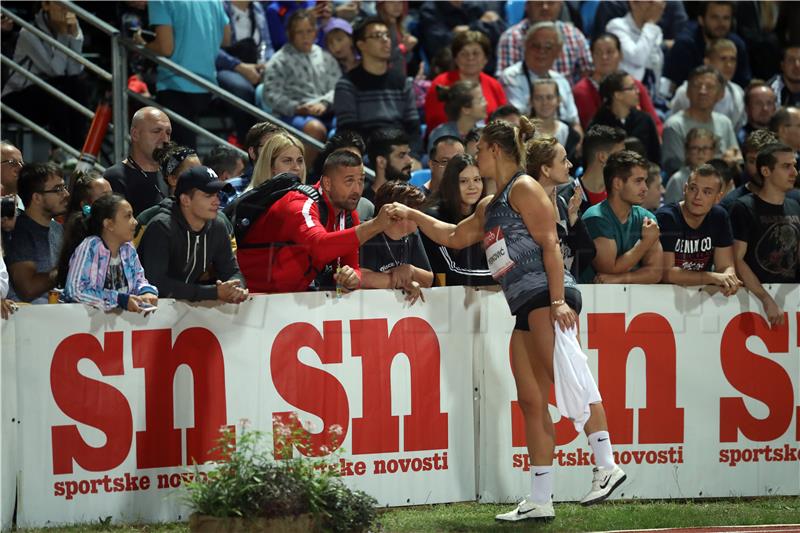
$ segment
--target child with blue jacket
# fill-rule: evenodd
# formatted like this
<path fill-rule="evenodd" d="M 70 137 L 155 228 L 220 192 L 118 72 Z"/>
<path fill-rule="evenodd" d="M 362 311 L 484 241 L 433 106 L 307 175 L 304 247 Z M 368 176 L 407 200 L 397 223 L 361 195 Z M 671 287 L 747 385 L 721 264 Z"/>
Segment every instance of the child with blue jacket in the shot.
<path fill-rule="evenodd" d="M 58 270 L 59 285 L 64 287 L 64 299 L 68 302 L 79 302 L 108 311 L 119 308 L 134 312 L 142 312 L 157 306 L 158 290 L 148 283 L 132 241 L 137 223 L 131 206 L 123 196 L 116 194 L 107 194 L 96 200 L 90 207 L 85 207 L 83 212 L 74 214 L 67 222 Z"/>

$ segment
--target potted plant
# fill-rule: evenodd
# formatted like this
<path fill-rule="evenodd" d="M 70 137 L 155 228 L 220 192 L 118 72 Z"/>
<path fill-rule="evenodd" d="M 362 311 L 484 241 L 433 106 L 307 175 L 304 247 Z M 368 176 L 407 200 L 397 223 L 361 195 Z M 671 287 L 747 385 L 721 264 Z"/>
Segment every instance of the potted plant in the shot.
<path fill-rule="evenodd" d="M 263 433 L 250 429 L 243 423 L 238 436 L 224 429 L 218 449 L 221 459 L 207 474 L 195 464 L 193 480 L 186 484 L 188 501 L 194 512 L 190 517 L 190 532 L 195 533 L 229 533 L 265 531 L 282 533 L 318 531 L 348 532 L 368 531 L 377 518 L 376 500 L 364 492 L 352 490 L 342 483 L 333 464 L 324 460 L 308 458 L 299 452 L 286 459 L 275 459 L 286 455 L 285 450 L 294 448 L 301 452 L 308 449 L 308 443 L 303 443 L 299 432 L 283 428 L 275 433 L 275 441 L 270 445 Z"/>

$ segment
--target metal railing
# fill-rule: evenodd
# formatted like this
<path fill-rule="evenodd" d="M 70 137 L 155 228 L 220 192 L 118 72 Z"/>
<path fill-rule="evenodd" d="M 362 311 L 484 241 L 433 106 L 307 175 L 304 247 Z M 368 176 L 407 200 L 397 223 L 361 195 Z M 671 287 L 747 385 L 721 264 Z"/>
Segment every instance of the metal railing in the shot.
<path fill-rule="evenodd" d="M 128 114 L 128 98 L 160 108 L 176 123 L 214 142 L 228 146 L 247 157 L 247 153 L 206 129 L 194 123 L 177 113 L 160 105 L 155 101 L 127 89 L 128 67 L 128 53 L 136 53 L 202 88 L 226 103 L 250 114 L 258 120 L 271 122 L 284 128 L 307 145 L 319 149 L 323 149 L 323 143 L 279 118 L 221 88 L 217 85 L 144 47 L 122 37 L 121 31 L 69 0 L 62 1 L 77 17 L 106 34 L 110 39 L 111 47 L 112 73 L 108 72 L 26 21 L 4 7 L 0 7 L 0 12 L 44 41 L 52 45 L 112 85 L 111 93 L 113 149 L 114 161 L 122 161 L 127 147 L 129 125 Z M 67 105 L 75 109 L 91 120 L 95 113 L 64 94 L 39 77 L 29 72 L 9 58 L 2 56 L 2 64 L 19 73 Z M 0 106 L 12 118 L 74 155 L 77 151 L 48 132 L 44 136 L 42 127 L 32 128 L 30 120 L 18 120 L 23 116 L 5 106 Z M 371 169 L 364 169 L 368 175 L 375 176 Z"/>

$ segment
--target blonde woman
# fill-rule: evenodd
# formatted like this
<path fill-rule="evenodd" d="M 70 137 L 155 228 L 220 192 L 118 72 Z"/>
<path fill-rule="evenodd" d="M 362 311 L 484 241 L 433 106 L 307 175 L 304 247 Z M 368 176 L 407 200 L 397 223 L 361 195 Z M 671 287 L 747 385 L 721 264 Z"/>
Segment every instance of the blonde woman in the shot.
<path fill-rule="evenodd" d="M 254 188 L 269 180 L 274 176 L 284 172 L 290 172 L 298 175 L 304 184 L 306 177 L 305 152 L 303 144 L 297 138 L 285 133 L 279 133 L 272 136 L 262 147 L 253 172 L 252 178 L 247 190 Z"/>

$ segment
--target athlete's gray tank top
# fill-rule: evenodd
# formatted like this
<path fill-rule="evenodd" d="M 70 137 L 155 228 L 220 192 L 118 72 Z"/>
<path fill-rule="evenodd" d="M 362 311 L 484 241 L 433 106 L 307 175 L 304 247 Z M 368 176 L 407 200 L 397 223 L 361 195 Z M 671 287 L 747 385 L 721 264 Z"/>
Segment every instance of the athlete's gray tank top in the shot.
<path fill-rule="evenodd" d="M 512 186 L 523 172 L 518 172 L 486 207 L 484 228 L 485 232 L 484 243 L 488 264 L 493 277 L 501 286 L 513 315 L 533 297 L 549 289 L 540 246 L 533 238 L 524 222 L 523 217 L 510 206 L 509 197 Z M 564 287 L 575 287 L 575 281 L 571 274 L 565 270 L 564 275 Z"/>

